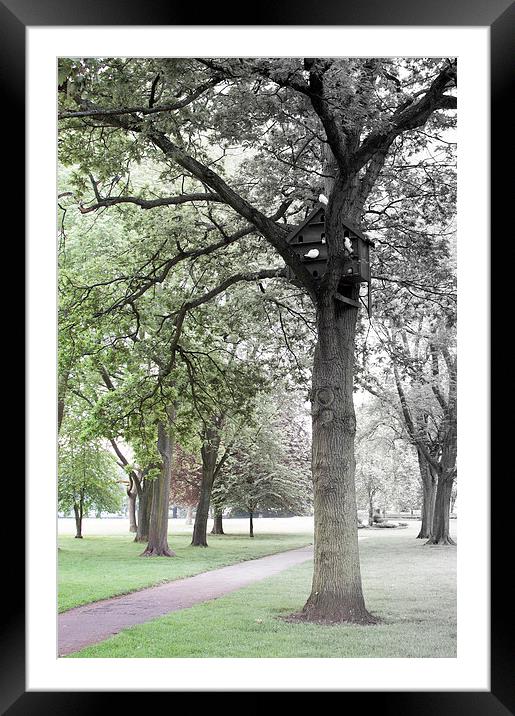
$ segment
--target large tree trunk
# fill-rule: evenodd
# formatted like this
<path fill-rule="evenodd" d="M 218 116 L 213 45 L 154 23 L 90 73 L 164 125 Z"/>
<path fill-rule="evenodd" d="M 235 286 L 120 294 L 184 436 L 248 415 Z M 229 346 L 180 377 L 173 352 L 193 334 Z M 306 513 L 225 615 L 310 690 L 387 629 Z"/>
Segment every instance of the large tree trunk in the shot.
<path fill-rule="evenodd" d="M 365 608 L 361 582 L 356 515 L 354 438 L 356 426 L 353 398 L 353 371 L 355 328 L 357 309 L 343 305 L 327 295 L 317 306 L 318 341 L 315 350 L 311 401 L 312 405 L 312 467 L 314 487 L 314 568 L 311 594 L 303 609 L 303 617 L 310 621 L 372 623 L 376 621 Z M 358 289 L 354 287 L 353 294 L 357 295 Z"/>
<path fill-rule="evenodd" d="M 215 507 L 213 527 L 212 526 L 211 534 L 220 535 L 224 535 L 222 509 Z"/>
<path fill-rule="evenodd" d="M 74 511 L 76 528 L 76 533 L 75 538 L 82 538 L 82 530 L 83 508 L 83 502 L 81 499 L 78 503 L 74 503 L 73 507 Z"/>
<path fill-rule="evenodd" d="M 253 518 L 253 514 L 252 510 L 249 514 L 249 537 L 252 538 L 254 537 L 254 531 Z"/>
<path fill-rule="evenodd" d="M 454 480 L 456 476 L 456 451 L 457 447 L 456 440 L 456 419 L 455 412 L 449 412 L 447 432 L 442 446 L 441 469 L 438 479 L 433 520 L 432 535 L 426 544 L 437 545 L 456 545 L 449 533 L 449 519 L 451 498 Z"/>
<path fill-rule="evenodd" d="M 418 459 L 422 488 L 421 523 L 421 527 L 416 539 L 423 538 L 427 539 L 431 537 L 435 501 L 437 485 L 437 479 L 435 471 L 427 462 L 419 449 L 418 452 Z"/>
<path fill-rule="evenodd" d="M 426 544 L 433 545 L 454 545 L 456 544 L 449 534 L 449 523 L 450 505 L 453 482 L 453 478 L 446 478 L 440 476 L 437 487 L 433 521 L 432 529 L 432 533 Z"/>
<path fill-rule="evenodd" d="M 191 543 L 192 546 L 198 546 L 207 547 L 207 524 L 209 513 L 209 507 L 212 485 L 212 475 L 203 468 L 203 474 L 200 492 L 199 501 L 197 507 Z"/>
<path fill-rule="evenodd" d="M 152 500 L 154 480 L 145 478 L 141 489 L 139 493 L 138 506 L 137 529 L 134 541 L 137 542 L 148 542 Z"/>
<path fill-rule="evenodd" d="M 221 437 L 221 418 L 217 416 L 213 418 L 212 422 L 205 426 L 203 444 L 201 449 L 202 461 L 202 480 L 196 514 L 191 545 L 198 546 L 207 547 L 207 523 L 209 515 L 209 508 L 217 460 Z"/>
<path fill-rule="evenodd" d="M 141 556 L 162 556 L 171 557 L 176 555 L 170 549 L 168 543 L 168 521 L 172 450 L 172 444 L 170 432 L 170 425 L 165 426 L 161 420 L 158 424 L 158 449 L 162 460 L 161 475 L 154 481 L 148 543 Z"/>
<path fill-rule="evenodd" d="M 136 501 L 137 493 L 134 488 L 127 491 L 128 499 L 128 505 L 129 527 L 129 531 L 133 533 L 137 533 L 136 507 Z"/>

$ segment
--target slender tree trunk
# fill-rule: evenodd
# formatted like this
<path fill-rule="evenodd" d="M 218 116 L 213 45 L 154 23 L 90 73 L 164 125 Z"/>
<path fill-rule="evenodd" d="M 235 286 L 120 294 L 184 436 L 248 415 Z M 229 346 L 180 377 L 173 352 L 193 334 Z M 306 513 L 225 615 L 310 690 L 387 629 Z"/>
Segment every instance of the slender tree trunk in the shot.
<path fill-rule="evenodd" d="M 222 509 L 215 507 L 213 528 L 212 526 L 211 534 L 220 535 L 224 535 L 223 524 Z"/>
<path fill-rule="evenodd" d="M 69 375 L 69 371 L 65 371 L 64 373 L 59 374 L 58 379 L 58 433 L 59 435 L 65 412 L 65 398 L 67 386 Z"/>
<path fill-rule="evenodd" d="M 154 481 L 145 477 L 139 496 L 138 505 L 137 529 L 134 541 L 137 542 L 148 542 L 150 519 Z"/>
<path fill-rule="evenodd" d="M 212 485 L 212 473 L 210 474 L 203 468 L 203 475 L 201 484 L 199 501 L 197 507 L 191 543 L 192 546 L 198 546 L 207 547 L 207 524 L 209 513 L 209 507 Z"/>
<path fill-rule="evenodd" d="M 303 609 L 302 616 L 309 621 L 372 623 L 377 621 L 365 608 L 361 582 L 356 515 L 354 439 L 356 430 L 356 424 L 353 400 L 353 372 L 355 329 L 358 308 L 348 307 L 327 295 L 318 301 L 317 312 L 318 341 L 315 350 L 311 399 L 312 407 L 312 466 L 314 489 L 314 568 L 311 594 Z M 355 298 L 359 289 L 354 288 L 352 293 Z"/>
<path fill-rule="evenodd" d="M 135 489 L 127 490 L 128 500 L 128 505 L 129 527 L 129 531 L 133 533 L 137 533 L 136 505 L 136 501 L 137 493 Z"/>
<path fill-rule="evenodd" d="M 249 537 L 252 538 L 254 537 L 254 533 L 253 516 L 254 513 L 251 511 L 249 514 Z"/>
<path fill-rule="evenodd" d="M 187 508 L 185 522 L 186 525 L 191 525 L 193 522 L 192 516 L 193 510 L 193 506 L 188 504 Z"/>
<path fill-rule="evenodd" d="M 171 557 L 176 555 L 170 549 L 168 543 L 168 521 L 172 452 L 172 444 L 170 432 L 170 424 L 165 426 L 161 420 L 158 424 L 158 448 L 162 461 L 161 474 L 155 481 L 153 491 L 148 543 L 146 548 L 141 556 L 162 556 Z"/>
<path fill-rule="evenodd" d="M 431 537 L 434 509 L 436 494 L 437 482 L 436 473 L 427 462 L 419 449 L 418 452 L 418 458 L 422 489 L 421 522 L 421 527 L 416 539 L 423 538 L 427 539 Z"/>
<path fill-rule="evenodd" d="M 83 502 L 81 499 L 78 503 L 74 503 L 73 507 L 74 511 L 76 528 L 76 533 L 75 538 L 79 538 L 82 539 L 82 530 L 83 508 Z"/>
<path fill-rule="evenodd" d="M 450 507 L 450 511 L 451 515 L 454 511 L 454 508 L 456 500 L 456 496 L 453 491 L 452 495 L 451 493 Z"/>
<path fill-rule="evenodd" d="M 220 416 L 214 416 L 212 422 L 205 427 L 203 443 L 201 451 L 202 457 L 202 479 L 199 500 L 197 507 L 192 539 L 191 546 L 198 546 L 207 547 L 207 523 L 209 515 L 209 509 L 212 489 L 214 481 L 217 460 L 221 437 L 221 420 Z"/>
<path fill-rule="evenodd" d="M 172 519 L 177 519 L 177 506 L 173 506 L 172 511 Z"/>

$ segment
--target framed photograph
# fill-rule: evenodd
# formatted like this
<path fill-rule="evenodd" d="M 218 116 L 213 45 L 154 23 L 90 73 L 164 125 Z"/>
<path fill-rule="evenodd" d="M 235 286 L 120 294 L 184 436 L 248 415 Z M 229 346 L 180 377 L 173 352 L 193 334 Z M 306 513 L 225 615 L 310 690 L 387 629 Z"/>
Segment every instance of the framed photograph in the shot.
<path fill-rule="evenodd" d="M 312 7 L 257 9 L 252 22 L 237 14 L 226 22 L 212 6 L 201 13 L 202 24 L 196 24 L 201 9 L 169 8 L 156 0 L 142 7 L 135 3 L 61 3 L 3 0 L 0 5 L 2 73 L 9 118 L 3 133 L 21 153 L 9 166 L 7 196 L 12 194 L 13 176 L 17 187 L 26 186 L 28 346 L 27 479 L 16 504 L 26 504 L 26 593 L 23 569 L 13 570 L 13 605 L 5 632 L 2 656 L 2 708 L 5 713 L 87 713 L 110 692 L 129 692 L 178 692 L 337 691 L 345 704 L 350 697 L 360 709 L 377 708 L 414 715 L 438 713 L 515 714 L 512 649 L 506 626 L 511 617 L 501 545 L 509 542 L 509 480 L 490 481 L 490 268 L 496 259 L 490 248 L 494 219 L 508 221 L 509 190 L 500 175 L 508 150 L 503 138 L 510 135 L 507 105 L 515 17 L 512 4 L 500 2 L 487 8 L 478 3 L 456 6 L 393 3 L 380 8 L 368 1 L 354 8 L 327 3 Z M 100 86 L 112 69 L 105 58 L 202 58 L 209 76 L 223 74 L 237 85 L 233 58 L 307 58 L 303 71 L 309 76 L 311 58 L 399 58 L 399 73 L 386 80 L 399 91 L 411 58 L 430 58 L 418 76 L 433 81 L 437 57 L 449 75 L 437 100 L 431 94 L 426 112 L 457 105 L 457 334 L 458 380 L 457 463 L 460 482 L 457 568 L 456 651 L 423 652 L 420 658 L 369 653 L 358 658 L 284 654 L 263 658 L 234 658 L 151 658 L 65 658 L 57 655 L 56 475 L 57 305 L 56 197 L 58 193 L 57 153 L 59 120 L 87 115 L 93 123 L 102 114 L 97 106 L 59 100 L 58 89 L 72 74 L 76 89 L 81 74 L 62 58 L 92 58 L 97 63 L 89 69 Z M 289 269 L 308 286 L 317 285 L 318 258 L 325 256 L 324 240 L 306 255 L 304 237 L 325 212 L 324 178 L 304 213 L 285 225 L 291 246 L 302 244 Z M 225 201 L 244 217 L 250 211 L 222 180 L 201 168 L 162 135 L 153 144 L 201 182 L 203 194 L 193 201 Z M 344 281 L 337 290 L 344 308 L 365 304 L 369 317 L 374 302 L 358 286 L 367 282 L 369 240 L 351 222 L 344 237 L 355 260 L 358 282 Z M 82 215 L 107 207 L 123 191 L 120 185 L 113 194 L 92 172 L 104 168 L 88 158 L 88 148 L 76 140 L 71 150 L 81 166 L 91 166 L 90 202 L 76 202 Z M 143 118 L 159 110 L 158 79 L 152 86 L 148 107 L 127 109 L 121 89 L 116 113 L 123 131 L 138 133 L 150 131 Z M 316 399 L 323 425 L 332 420 L 334 394 L 319 386 Z M 278 273 L 265 269 L 244 274 L 264 294 Z M 328 137 L 338 130 L 321 108 L 319 115 Z M 293 82 L 284 65 L 274 80 L 280 88 Z M 375 118 L 366 130 L 382 137 L 388 133 Z M 140 332 L 142 319 L 132 299 L 126 302 Z M 256 226 L 268 231 L 267 218 L 252 214 Z M 258 71 L 270 80 L 270 66 L 260 62 Z M 288 208 L 298 195 L 285 193 Z M 197 279 L 206 297 L 212 288 Z M 384 516 L 369 521 L 376 531 Z M 204 212 L 216 226 L 217 213 Z M 185 317 L 176 310 L 174 326 Z M 147 201 L 160 200 L 156 192 Z M 448 549 L 440 544 L 427 549 Z M 310 98 L 316 108 L 316 92 Z"/>

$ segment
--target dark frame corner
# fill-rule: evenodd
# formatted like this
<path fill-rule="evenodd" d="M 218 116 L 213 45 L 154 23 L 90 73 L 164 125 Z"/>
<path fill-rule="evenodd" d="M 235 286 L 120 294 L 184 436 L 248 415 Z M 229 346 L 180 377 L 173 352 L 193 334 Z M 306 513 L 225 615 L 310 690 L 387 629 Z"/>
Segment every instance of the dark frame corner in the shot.
<path fill-rule="evenodd" d="M 513 112 L 509 111 L 514 41 L 515 5 L 507 0 L 471 0 L 451 3 L 443 0 L 435 0 L 431 3 L 396 0 L 381 4 L 373 0 L 363 0 L 359 3 L 338 3 L 334 0 L 312 3 L 300 1 L 295 8 L 265 3 L 253 9 L 253 17 L 247 19 L 240 8 L 231 10 L 231 17 L 222 16 L 223 7 L 213 4 L 202 11 L 202 25 L 394 25 L 489 26 L 491 33 L 491 194 L 492 238 L 497 224 L 506 235 L 513 183 L 504 178 L 503 168 L 515 166 L 507 154 L 513 154 Z M 27 26 L 106 25 L 197 25 L 199 6 L 180 5 L 163 0 L 147 0 L 144 4 L 132 0 L 0 0 L 0 62 L 4 95 L 4 137 L 16 146 L 17 158 L 3 175 L 4 197 L 12 196 L 13 186 L 20 187 L 25 183 L 24 147 L 25 141 L 23 117 L 25 112 L 25 30 Z M 505 576 L 509 569 L 501 545 L 511 545 L 509 519 L 492 519 L 491 585 L 491 692 L 347 692 L 338 696 L 348 706 L 351 697 L 361 712 L 379 708 L 385 714 L 428 716 L 462 713 L 468 716 L 507 716 L 515 713 L 515 681 L 513 677 L 513 644 L 509 634 L 513 619 L 512 591 Z M 18 581 L 10 580 L 9 589 L 12 605 L 2 636 L 0 708 L 11 716 L 45 713 L 62 714 L 90 714 L 97 707 L 119 707 L 122 693 L 88 692 L 25 692 L 25 620 L 23 587 L 16 593 L 16 584 L 24 585 L 24 567 L 19 567 Z M 505 480 L 500 467 L 499 449 L 512 441 L 510 422 L 498 420 L 491 436 L 497 438 L 497 451 L 492 450 L 492 475 L 491 498 L 492 514 L 504 515 L 503 506 L 513 504 L 508 495 L 513 493 L 513 481 L 508 473 Z M 497 299 L 497 311 L 492 313 L 491 335 L 506 346 L 506 316 L 499 311 L 499 306 L 509 306 L 506 281 L 491 282 L 491 297 Z M 129 710 L 148 704 L 145 694 L 130 692 Z M 24 504 L 24 482 L 18 479 L 13 489 L 18 490 L 16 504 Z M 185 693 L 166 694 L 170 708 L 178 708 L 178 697 L 187 697 Z M 19 542 L 15 553 L 10 552 L 9 575 L 19 561 Z M 501 371 L 497 381 L 502 384 L 503 398 L 508 388 L 505 371 Z M 199 696 L 211 696 L 205 692 L 194 695 L 197 708 Z M 495 383 L 492 370 L 491 388 Z"/>

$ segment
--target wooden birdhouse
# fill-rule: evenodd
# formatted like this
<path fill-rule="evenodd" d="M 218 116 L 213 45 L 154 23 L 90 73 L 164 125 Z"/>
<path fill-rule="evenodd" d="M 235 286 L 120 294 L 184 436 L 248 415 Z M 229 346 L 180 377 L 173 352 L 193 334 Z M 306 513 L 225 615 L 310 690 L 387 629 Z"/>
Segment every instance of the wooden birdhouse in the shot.
<path fill-rule="evenodd" d="M 328 256 L 325 233 L 325 206 L 320 205 L 307 217 L 301 225 L 291 232 L 287 239 L 290 246 L 306 266 L 313 278 L 320 279 L 323 275 L 325 271 Z M 293 273 L 288 278 L 294 278 Z"/>
<path fill-rule="evenodd" d="M 301 259 L 314 279 L 320 280 L 325 272 L 328 256 L 325 228 L 325 206 L 320 204 L 304 221 L 301 225 L 293 230 L 287 238 L 290 246 Z M 341 283 L 350 285 L 365 282 L 370 283 L 369 247 L 375 245 L 361 231 L 348 222 L 344 222 L 345 260 Z M 289 278 L 294 279 L 293 272 L 289 271 Z"/>
<path fill-rule="evenodd" d="M 345 263 L 344 262 L 342 283 L 369 283 L 371 278 L 370 273 L 370 255 L 369 257 L 370 246 L 374 246 L 373 242 L 366 237 L 360 230 L 347 223 L 344 223 Z"/>

